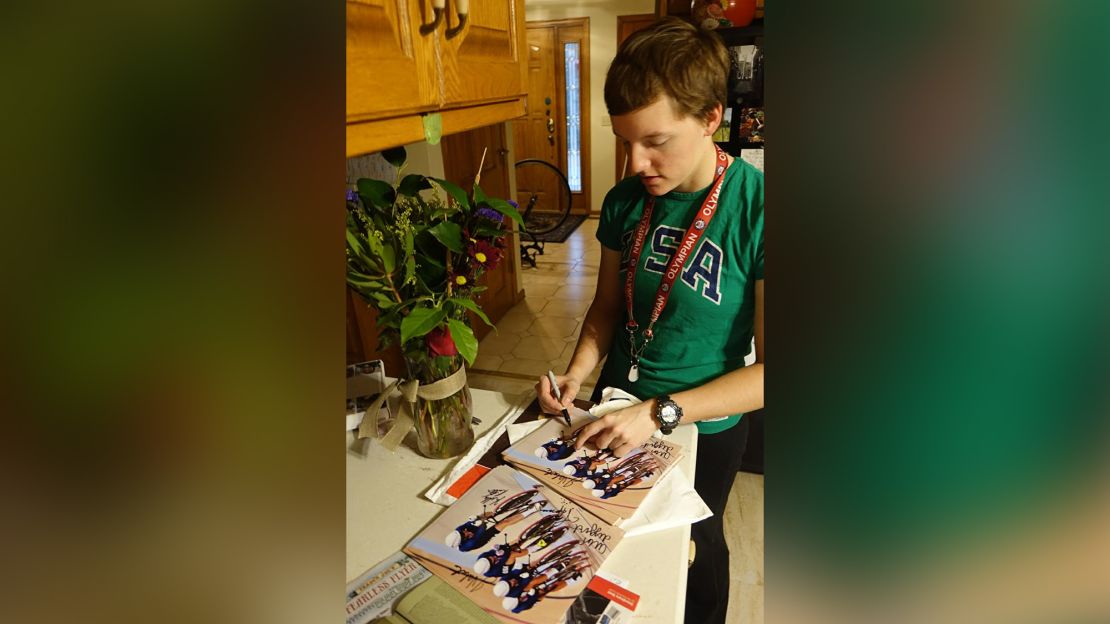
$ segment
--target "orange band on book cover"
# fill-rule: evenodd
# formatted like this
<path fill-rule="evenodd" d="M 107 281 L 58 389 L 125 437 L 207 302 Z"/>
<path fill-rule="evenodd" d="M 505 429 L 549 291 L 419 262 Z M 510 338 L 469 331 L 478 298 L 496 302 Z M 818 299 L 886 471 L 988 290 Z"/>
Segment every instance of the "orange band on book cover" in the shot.
<path fill-rule="evenodd" d="M 594 576 L 588 585 L 588 587 L 603 596 L 629 610 L 634 612 L 639 600 L 639 596 L 624 588 L 619 586 L 600 576 Z"/>
<path fill-rule="evenodd" d="M 490 469 L 477 463 L 455 481 L 446 491 L 447 494 L 457 499 L 478 481 L 483 476 L 490 471 Z"/>

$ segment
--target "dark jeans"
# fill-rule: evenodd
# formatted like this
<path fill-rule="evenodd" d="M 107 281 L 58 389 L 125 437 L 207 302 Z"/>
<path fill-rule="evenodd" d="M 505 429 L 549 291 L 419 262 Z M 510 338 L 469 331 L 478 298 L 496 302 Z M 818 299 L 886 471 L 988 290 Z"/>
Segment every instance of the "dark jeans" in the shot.
<path fill-rule="evenodd" d="M 685 613 L 685 624 L 724 624 L 727 611 L 730 581 L 729 572 L 729 553 L 723 531 L 723 513 L 746 447 L 749 429 L 749 419 L 744 417 L 733 427 L 720 433 L 699 435 L 695 479 L 695 489 L 713 513 L 712 517 L 692 525 L 691 535 L 695 545 L 695 559 L 688 571 Z"/>

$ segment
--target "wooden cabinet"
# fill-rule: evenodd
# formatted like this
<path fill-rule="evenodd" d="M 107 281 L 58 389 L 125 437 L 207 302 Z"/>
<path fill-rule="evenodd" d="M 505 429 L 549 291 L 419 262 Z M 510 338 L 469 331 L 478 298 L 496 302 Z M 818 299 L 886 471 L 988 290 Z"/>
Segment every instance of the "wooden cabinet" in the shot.
<path fill-rule="evenodd" d="M 347 157 L 425 139 L 424 116 L 438 113 L 443 135 L 476 128 L 511 119 L 524 113 L 523 67 L 524 37 L 524 0 L 470 0 L 467 22 L 449 39 L 448 30 L 458 28 L 457 0 L 447 0 L 444 21 L 433 30 L 422 32 L 422 26 L 435 23 L 432 0 L 347 0 L 347 50 L 346 79 Z"/>
<path fill-rule="evenodd" d="M 451 39 L 443 38 L 443 70 L 446 102 L 448 106 L 493 100 L 520 97 L 525 93 L 522 81 L 524 19 L 523 2 L 510 0 L 471 0 L 468 24 L 459 35 Z M 457 19 L 453 15 L 448 21 L 449 26 L 455 26 Z M 454 7 L 450 1 L 447 6 Z"/>
<path fill-rule="evenodd" d="M 440 102 L 434 71 L 435 57 L 432 37 L 419 35 L 419 26 L 424 18 L 422 2 L 408 2 L 404 0 L 347 0 L 346 116 L 349 122 L 433 108 Z"/>
<path fill-rule="evenodd" d="M 346 336 L 347 346 L 346 361 L 347 365 L 377 359 L 383 360 L 386 372 L 392 376 L 405 376 L 405 366 L 402 354 L 398 346 L 394 345 L 382 351 L 378 350 L 379 331 L 377 325 L 377 311 L 368 305 L 364 299 L 351 288 L 346 287 Z"/>

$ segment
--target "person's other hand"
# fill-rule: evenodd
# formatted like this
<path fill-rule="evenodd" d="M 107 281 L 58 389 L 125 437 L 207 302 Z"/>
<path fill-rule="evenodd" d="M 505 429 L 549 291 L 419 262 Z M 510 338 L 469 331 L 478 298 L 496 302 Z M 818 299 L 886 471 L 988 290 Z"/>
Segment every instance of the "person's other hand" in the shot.
<path fill-rule="evenodd" d="M 565 375 L 555 377 L 559 386 L 562 400 L 558 402 L 553 393 L 550 381 L 545 374 L 535 386 L 540 407 L 543 412 L 550 414 L 560 414 L 562 409 L 571 407 L 582 384 L 576 379 Z"/>
<path fill-rule="evenodd" d="M 578 429 L 575 445 L 576 450 L 583 448 L 588 442 L 596 449 L 610 448 L 616 457 L 622 457 L 635 448 L 642 445 L 659 428 L 654 415 L 656 401 L 652 399 L 608 414 Z"/>

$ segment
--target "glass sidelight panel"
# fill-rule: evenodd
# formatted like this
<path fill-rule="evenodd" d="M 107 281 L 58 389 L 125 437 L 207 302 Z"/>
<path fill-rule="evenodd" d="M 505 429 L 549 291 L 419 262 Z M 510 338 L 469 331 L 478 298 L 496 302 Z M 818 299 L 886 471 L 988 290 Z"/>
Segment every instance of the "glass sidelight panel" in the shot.
<path fill-rule="evenodd" d="M 579 46 L 577 42 L 564 43 L 565 83 L 566 123 L 566 150 L 567 176 L 571 192 L 582 192 L 581 155 L 580 118 Z"/>

